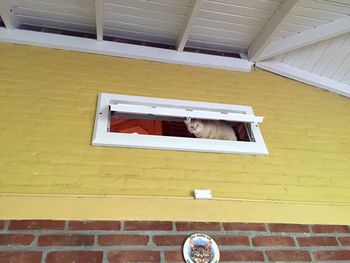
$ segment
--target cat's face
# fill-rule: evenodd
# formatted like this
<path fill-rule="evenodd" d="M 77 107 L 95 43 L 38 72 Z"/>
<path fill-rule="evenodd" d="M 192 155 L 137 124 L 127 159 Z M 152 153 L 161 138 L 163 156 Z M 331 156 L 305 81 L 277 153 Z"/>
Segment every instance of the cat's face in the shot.
<path fill-rule="evenodd" d="M 199 120 L 195 120 L 191 119 L 193 120 L 186 120 L 184 121 L 186 125 L 189 132 L 193 134 L 196 134 L 202 131 L 203 127 L 203 122 Z"/>

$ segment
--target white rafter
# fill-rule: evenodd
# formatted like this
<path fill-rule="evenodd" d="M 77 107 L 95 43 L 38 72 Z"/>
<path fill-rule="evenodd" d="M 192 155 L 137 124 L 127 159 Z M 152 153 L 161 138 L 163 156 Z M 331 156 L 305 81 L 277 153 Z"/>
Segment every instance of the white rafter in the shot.
<path fill-rule="evenodd" d="M 177 42 L 177 51 L 183 51 L 184 48 L 189 36 L 191 32 L 192 26 L 200 10 L 203 0 L 195 0 L 195 1 L 192 7 L 192 10 L 190 11 L 186 21 L 182 32 Z"/>
<path fill-rule="evenodd" d="M 14 14 L 14 6 L 12 5 L 10 0 L 0 0 L 0 14 L 3 21 L 6 27 L 6 29 L 10 29 L 11 30 L 17 28 L 19 23 L 18 22 Z"/>
<path fill-rule="evenodd" d="M 254 41 L 251 45 L 248 50 L 248 56 L 251 61 L 257 61 L 260 59 L 260 55 L 271 42 L 275 36 L 278 32 L 283 23 L 291 12 L 298 4 L 298 0 L 285 0 L 281 7 L 275 12 Z"/>
<path fill-rule="evenodd" d="M 96 28 L 97 40 L 99 41 L 103 41 L 103 27 L 104 13 L 103 0 L 95 0 L 95 10 L 96 24 Z"/>
<path fill-rule="evenodd" d="M 345 17 L 326 24 L 321 25 L 317 27 L 304 31 L 300 32 L 299 34 L 288 37 L 284 39 L 272 42 L 262 54 L 259 58 L 259 60 L 263 60 L 277 56 L 281 54 L 289 52 L 296 49 L 304 47 L 308 45 L 314 44 L 320 41 L 326 40 L 348 32 L 350 32 L 350 16 Z"/>
<path fill-rule="evenodd" d="M 253 63 L 249 62 L 248 60 L 228 57 L 200 54 L 189 52 L 180 52 L 173 50 L 163 49 L 151 47 L 106 41 L 99 41 L 92 39 L 69 36 L 47 33 L 30 31 L 18 29 L 8 30 L 0 27 L 0 42 L 14 43 L 61 49 L 82 52 L 122 57 L 139 59 L 169 63 L 195 66 L 230 70 L 247 72 L 251 71 Z"/>

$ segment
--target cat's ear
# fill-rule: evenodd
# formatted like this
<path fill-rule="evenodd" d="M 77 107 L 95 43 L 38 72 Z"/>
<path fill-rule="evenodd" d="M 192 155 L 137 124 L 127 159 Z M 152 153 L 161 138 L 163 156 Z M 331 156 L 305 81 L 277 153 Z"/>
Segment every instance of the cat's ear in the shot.
<path fill-rule="evenodd" d="M 185 117 L 187 118 L 183 121 L 187 124 L 191 123 L 191 117 Z"/>

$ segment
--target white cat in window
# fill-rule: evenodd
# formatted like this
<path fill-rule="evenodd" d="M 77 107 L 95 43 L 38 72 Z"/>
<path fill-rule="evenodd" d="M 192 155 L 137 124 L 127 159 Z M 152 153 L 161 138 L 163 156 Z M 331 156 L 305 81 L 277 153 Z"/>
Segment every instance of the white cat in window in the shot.
<path fill-rule="evenodd" d="M 187 127 L 188 131 L 196 137 L 199 138 L 215 139 L 228 140 L 237 140 L 237 138 L 234 131 L 232 127 L 227 124 L 226 122 L 218 120 L 206 120 L 192 119 L 188 116 L 185 121 L 184 121 Z"/>

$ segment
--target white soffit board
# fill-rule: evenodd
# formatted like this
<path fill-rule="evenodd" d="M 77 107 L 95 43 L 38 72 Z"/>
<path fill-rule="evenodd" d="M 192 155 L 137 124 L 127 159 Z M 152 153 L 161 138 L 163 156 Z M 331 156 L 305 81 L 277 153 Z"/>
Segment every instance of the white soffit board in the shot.
<path fill-rule="evenodd" d="M 228 57 L 200 54 L 188 52 L 180 52 L 173 50 L 164 49 L 128 44 L 106 41 L 99 41 L 92 39 L 53 34 L 16 29 L 12 30 L 8 30 L 4 28 L 0 28 L 0 42 L 24 44 L 75 51 L 98 54 L 148 60 L 161 62 L 212 68 L 249 72 L 253 64 L 245 59 L 241 59 Z"/>
<path fill-rule="evenodd" d="M 280 31 L 276 35 L 275 40 L 276 40 L 295 35 L 301 32 L 345 17 L 350 14 L 350 1 L 346 0 L 345 1 L 335 0 L 299 0 L 299 4 L 291 13 L 280 28 Z"/>
<path fill-rule="evenodd" d="M 192 4 L 191 0 L 184 0 L 172 1 L 168 0 L 146 1 L 124 0 L 104 0 L 105 19 L 104 24 L 104 31 L 106 35 L 143 41 L 175 45 L 180 34 L 187 15 L 191 10 Z"/>
<path fill-rule="evenodd" d="M 194 23 L 187 43 L 187 47 L 210 49 L 232 52 L 246 52 L 248 48 L 265 24 L 280 5 L 283 0 L 273 0 L 269 1 L 261 0 L 250 1 L 242 0 L 204 0 L 197 18 Z"/>
<path fill-rule="evenodd" d="M 350 85 L 345 84 L 319 75 L 311 72 L 300 69 L 278 61 L 269 60 L 269 61 L 256 62 L 256 66 L 258 67 L 287 77 L 296 80 L 309 84 L 316 86 L 329 91 L 337 93 L 350 98 Z"/>
<path fill-rule="evenodd" d="M 273 59 L 273 60 L 299 69 L 323 77 L 348 85 L 350 85 L 350 32 L 331 39 L 319 42 L 316 44 L 310 45 L 303 48 L 292 51 Z"/>
<path fill-rule="evenodd" d="M 15 5 L 14 12 L 16 18 L 19 22 L 19 24 L 23 24 L 42 27 L 49 27 L 53 28 L 80 32 L 95 33 L 96 29 L 95 10 L 95 4 L 94 0 L 74 0 L 76 1 L 63 0 L 59 1 L 55 0 L 12 0 L 14 7 Z"/>

